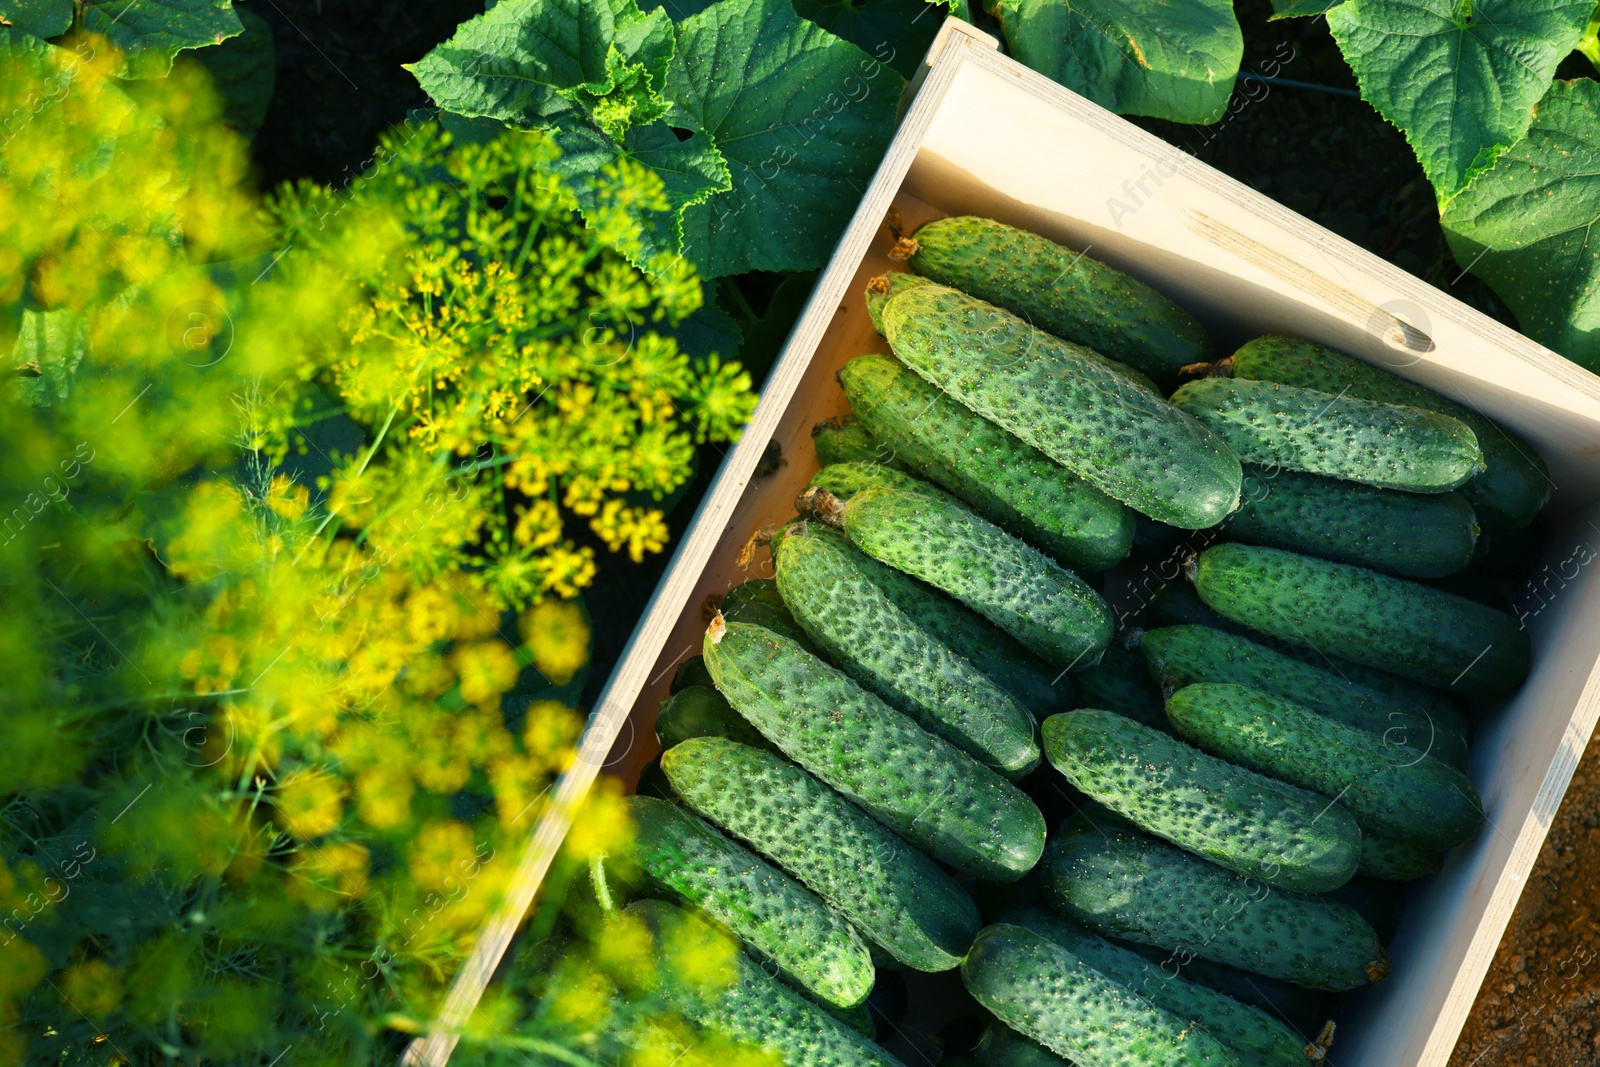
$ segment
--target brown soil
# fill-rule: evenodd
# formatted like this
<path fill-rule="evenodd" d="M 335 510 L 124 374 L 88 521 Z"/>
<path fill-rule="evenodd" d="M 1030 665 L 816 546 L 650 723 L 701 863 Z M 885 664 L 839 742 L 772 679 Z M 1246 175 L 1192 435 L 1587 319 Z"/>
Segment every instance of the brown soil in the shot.
<path fill-rule="evenodd" d="M 1600 1067 L 1600 730 L 1596 733 L 1564 799 L 1448 1067 Z"/>

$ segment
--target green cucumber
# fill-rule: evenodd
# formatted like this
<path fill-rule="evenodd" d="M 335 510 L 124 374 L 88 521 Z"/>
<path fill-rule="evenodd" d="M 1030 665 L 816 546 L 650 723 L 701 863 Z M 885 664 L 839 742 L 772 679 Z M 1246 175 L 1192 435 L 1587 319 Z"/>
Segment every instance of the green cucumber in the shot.
<path fill-rule="evenodd" d="M 1043 330 L 1131 366 L 1159 381 L 1175 381 L 1182 367 L 1205 360 L 1211 347 L 1206 333 L 1190 315 L 1154 289 L 1100 261 L 1032 233 L 982 217 L 960 216 L 930 221 L 897 246 L 891 257 L 909 254 L 908 265 L 919 274 L 1009 310 Z"/>
<path fill-rule="evenodd" d="M 1065 947 L 1022 926 L 999 922 L 981 930 L 961 966 L 962 981 L 973 998 L 1002 1022 L 1059 1055 L 1096 1067 L 1241 1067 L 1241 1061 L 1217 1039 L 1110 978 Z"/>
<path fill-rule="evenodd" d="M 1152 679 L 1165 688 L 1177 689 L 1199 683 L 1232 683 L 1251 687 L 1312 709 L 1345 725 L 1381 737 L 1385 742 L 1419 749 L 1452 766 L 1464 768 L 1467 755 L 1464 719 L 1449 705 L 1422 707 L 1405 698 L 1373 690 L 1346 680 L 1337 672 L 1295 659 L 1242 636 L 1206 626 L 1180 625 L 1144 631 L 1139 646 Z"/>
<path fill-rule="evenodd" d="M 791 758 L 929 854 L 967 874 L 999 881 L 1014 881 L 1034 866 L 1043 849 L 1046 825 L 1040 812 L 1022 791 L 950 744 L 934 736 L 792 640 L 760 627 L 714 619 L 705 636 L 704 655 L 720 690 L 737 710 Z"/>
<path fill-rule="evenodd" d="M 1187 953 L 1108 937 L 1111 942 L 1136 952 L 1156 963 L 1163 972 L 1209 988 L 1244 1004 L 1249 1004 L 1281 1020 L 1300 1034 L 1317 1033 L 1320 1028 L 1319 1015 L 1324 997 L 1324 993 L 1224 964 L 1198 958 Z"/>
<path fill-rule="evenodd" d="M 1161 688 L 1151 680 L 1141 655 L 1113 645 L 1106 650 L 1099 664 L 1075 675 L 1077 702 L 1084 707 L 1108 709 L 1127 716 L 1142 724 L 1163 730 L 1168 729 Z"/>
<path fill-rule="evenodd" d="M 808 644 L 808 639 L 783 602 L 774 579 L 763 578 L 749 580 L 725 592 L 717 603 L 717 609 L 727 621 L 736 621 L 764 627 L 789 637 L 803 644 Z"/>
<path fill-rule="evenodd" d="M 624 801 L 634 833 L 632 859 L 649 884 L 694 906 L 734 934 L 761 958 L 772 961 L 810 993 L 835 1007 L 848 1008 L 863 1002 L 873 986 L 874 972 L 868 947 L 854 928 L 805 887 L 697 816 L 672 804 L 649 797 L 631 796 Z"/>
<path fill-rule="evenodd" d="M 1029 709 L 980 671 L 967 657 L 921 627 L 900 605 L 915 580 L 852 548 L 841 533 L 818 523 L 790 523 L 770 546 L 778 586 L 791 612 L 819 650 L 860 684 L 912 718 L 920 726 L 1015 781 L 1036 767 L 1041 758 Z"/>
<path fill-rule="evenodd" d="M 658 741 L 664 750 L 692 737 L 707 736 L 720 736 L 759 748 L 773 749 L 772 744 L 741 716 L 711 684 L 708 673 L 706 686 L 690 686 L 664 699 L 657 712 L 655 730 Z"/>
<path fill-rule="evenodd" d="M 804 770 L 779 757 L 720 738 L 700 738 L 684 742 L 664 754 L 661 765 L 684 803 L 714 824 L 772 860 L 823 899 L 898 962 L 923 972 L 955 968 L 978 928 L 978 912 L 970 898 L 933 861 Z"/>
<path fill-rule="evenodd" d="M 1072 954 L 1108 978 L 1181 1019 L 1192 1021 L 1235 1053 L 1242 1062 L 1263 1067 L 1304 1067 L 1306 1042 L 1280 1022 L 1259 1009 L 1168 972 L 1132 950 L 1116 945 L 1085 929 L 1038 908 L 1023 908 L 1006 914 L 1000 921 L 1030 930 L 1069 950 Z"/>
<path fill-rule="evenodd" d="M 1553 485 L 1542 457 L 1530 443 L 1468 406 L 1448 399 L 1433 390 L 1350 356 L 1307 341 L 1282 337 L 1263 337 L 1245 344 L 1227 362 L 1234 377 L 1274 381 L 1386 403 L 1407 405 L 1451 416 L 1473 429 L 1486 460 L 1486 467 L 1461 490 L 1483 521 L 1510 528 L 1527 526 L 1548 500 Z"/>
<path fill-rule="evenodd" d="M 801 513 L 843 530 L 852 544 L 876 559 L 947 592 L 980 613 L 1036 655 L 1061 668 L 1089 667 L 1098 661 L 1111 636 L 1112 618 L 1105 601 L 1081 578 L 953 500 L 918 491 L 884 488 L 867 488 L 842 501 L 827 491 L 813 486 L 796 503 Z"/>
<path fill-rule="evenodd" d="M 1227 761 L 1337 800 L 1366 832 L 1429 848 L 1444 849 L 1464 842 L 1480 829 L 1484 818 L 1478 794 L 1464 774 L 1421 751 L 1351 727 L 1295 703 L 1237 684 L 1196 684 L 1177 690 L 1167 702 L 1167 714 L 1178 736 L 1198 748 Z"/>
<path fill-rule="evenodd" d="M 1159 731 L 1101 709 L 1082 709 L 1050 717 L 1043 725 L 1044 748 L 1050 763 L 1081 791 L 1134 822 L 1145 831 L 1231 869 L 1286 889 L 1308 893 L 1323 892 L 1345 882 L 1356 872 L 1362 834 L 1348 811 L 1316 794 L 1224 762 Z"/>
<path fill-rule="evenodd" d="M 1360 565 L 1405 578 L 1436 578 L 1458 572 L 1472 560 L 1479 529 L 1471 506 L 1459 492 L 1432 494 L 1405 493 L 1321 476 L 1245 465 L 1241 507 L 1224 522 L 1224 529 L 1236 540 L 1291 550 L 1335 561 Z"/>
<path fill-rule="evenodd" d="M 1360 568 L 1258 546 L 1223 544 L 1205 550 L 1192 567 L 1192 580 L 1203 601 L 1221 614 L 1269 635 L 1447 690 L 1503 696 L 1520 686 L 1530 670 L 1531 650 L 1528 635 L 1511 615 L 1431 588 Z"/>
<path fill-rule="evenodd" d="M 1068 567 L 1091 572 L 1109 568 L 1126 557 L 1134 532 L 1134 515 L 1116 501 L 1064 469 L 1036 449 L 965 408 L 891 357 L 868 354 L 849 361 L 837 375 L 860 423 L 904 465 L 963 500 L 997 525 L 1047 552 Z"/>
<path fill-rule="evenodd" d="M 705 667 L 703 656 L 696 654 L 681 662 L 676 669 L 669 684 L 669 694 L 675 694 L 683 689 L 695 686 L 713 686 L 710 676 Z"/>
<path fill-rule="evenodd" d="M 728 1036 L 756 1045 L 786 1063 L 802 1063 L 812 1067 L 904 1067 L 883 1049 L 781 983 L 729 944 L 726 936 L 692 914 L 663 901 L 645 900 L 632 904 L 620 914 L 623 921 L 633 920 L 652 935 L 660 973 L 653 991 L 686 1017 Z M 695 981 L 709 958 L 726 952 L 731 962 L 732 980 L 726 986 Z"/>
<path fill-rule="evenodd" d="M 824 466 L 808 483 L 808 487 L 821 488 L 843 500 L 868 488 L 887 488 L 922 493 L 941 500 L 957 503 L 954 497 L 937 487 L 902 469 L 858 460 Z"/>
<path fill-rule="evenodd" d="M 1072 683 L 1063 671 L 1049 668 L 1001 630 L 959 602 L 930 587 L 909 578 L 893 590 L 901 609 L 918 625 L 950 648 L 962 650 L 969 660 L 1003 688 L 1023 702 L 1038 720 L 1071 706 Z M 871 469 L 859 464 L 842 464 L 824 468 L 810 483 L 842 497 L 851 494 L 859 483 L 871 480 Z"/>
<path fill-rule="evenodd" d="M 1045 859 L 1047 894 L 1054 910 L 1103 934 L 1196 956 L 1314 989 L 1343 992 L 1383 978 L 1389 965 L 1376 933 L 1354 910 L 1320 895 L 1284 892 L 1147 837 L 1114 830 L 1069 833 L 1054 841 Z"/>
<path fill-rule="evenodd" d="M 889 298 L 906 290 L 930 283 L 929 279 L 916 274 L 901 272 L 891 272 L 876 277 L 868 283 L 865 296 L 866 304 L 870 319 L 874 327 L 881 335 L 885 331 L 882 316 L 883 309 Z"/>
<path fill-rule="evenodd" d="M 1220 439 L 1113 363 L 1088 349 L 1053 337 L 998 307 L 932 283 L 892 295 L 883 311 L 884 330 L 896 355 L 910 368 L 974 412 L 1006 429 L 1109 495 L 1150 517 L 1187 530 L 1215 525 L 1237 505 L 1242 475 L 1238 460 Z"/>
<path fill-rule="evenodd" d="M 989 1024 L 980 1035 L 973 1058 L 980 1067 L 1070 1067 L 1070 1063 L 998 1021 Z"/>
<path fill-rule="evenodd" d="M 1444 492 L 1459 487 L 1482 468 L 1482 454 L 1472 429 L 1451 417 L 1408 406 L 1385 404 L 1272 382 L 1216 377 L 1189 382 L 1172 394 L 1171 402 L 1219 435 L 1243 462 L 1309 472 L 1386 488 L 1422 493 Z"/>
<path fill-rule="evenodd" d="M 1440 852 L 1409 843 L 1370 835 L 1363 839 L 1359 875 L 1386 881 L 1412 881 L 1436 872 L 1442 867 L 1443 856 Z"/>
<path fill-rule="evenodd" d="M 659 755 L 642 767 L 635 786 L 636 794 L 658 798 L 675 802 L 679 799 L 671 786 L 660 766 L 660 757 Z"/>
<path fill-rule="evenodd" d="M 849 462 L 873 463 L 896 469 L 902 468 L 892 450 L 876 440 L 868 429 L 854 418 L 835 418 L 817 424 L 812 431 L 812 439 L 820 466 Z"/>

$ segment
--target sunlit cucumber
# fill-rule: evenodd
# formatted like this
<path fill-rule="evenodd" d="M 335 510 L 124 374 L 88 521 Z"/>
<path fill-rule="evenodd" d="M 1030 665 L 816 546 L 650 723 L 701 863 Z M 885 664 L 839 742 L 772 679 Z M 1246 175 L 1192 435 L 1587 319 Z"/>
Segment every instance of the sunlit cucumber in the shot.
<path fill-rule="evenodd" d="M 812 892 L 750 850 L 728 838 L 699 817 L 672 804 L 651 797 L 630 796 L 625 803 L 633 831 L 632 860 L 649 884 L 695 906 L 734 934 L 761 957 L 772 961 L 812 994 L 836 1006 L 845 1008 L 861 1003 L 873 987 L 874 973 L 868 948 L 855 929 Z"/>
<path fill-rule="evenodd" d="M 860 423 L 870 431 L 872 438 L 909 468 L 963 500 L 994 523 L 1043 550 L 1067 566 L 1086 571 L 1104 570 L 1125 558 L 1135 529 L 1133 513 L 1018 438 L 972 412 L 890 357 L 869 355 L 854 358 L 839 371 L 839 380 Z"/>
<path fill-rule="evenodd" d="M 1026 707 L 973 665 L 967 652 L 949 647 L 899 606 L 912 592 L 915 580 L 851 547 L 842 534 L 821 523 L 791 523 L 773 540 L 772 555 L 778 587 L 795 618 L 819 650 L 858 682 L 915 720 L 919 725 L 1015 781 L 1039 762 L 1034 720 Z"/>
<path fill-rule="evenodd" d="M 772 744 L 730 706 L 725 698 L 710 683 L 709 674 L 705 686 L 691 686 L 678 691 L 662 702 L 657 713 L 655 728 L 657 738 L 664 750 L 692 737 L 719 736 L 763 748 L 772 748 Z"/>
<path fill-rule="evenodd" d="M 1005 1024 L 1061 1056 L 1097 1067 L 1241 1067 L 1241 1061 L 1217 1039 L 1101 973 L 1067 948 L 1024 927 L 1001 922 L 982 929 L 961 966 L 962 981 L 975 1000 Z"/>
<path fill-rule="evenodd" d="M 1366 688 L 1331 670 L 1298 660 L 1242 636 L 1206 626 L 1180 625 L 1148 630 L 1141 637 L 1140 650 L 1152 678 L 1163 687 L 1175 689 L 1198 683 L 1236 683 L 1298 703 L 1348 726 L 1374 734 L 1390 744 L 1413 747 L 1456 767 L 1464 767 L 1467 755 L 1464 721 L 1455 709 L 1437 704 L 1422 708 L 1407 698 Z"/>
<path fill-rule="evenodd" d="M 1410 407 L 1380 403 L 1272 382 L 1215 377 L 1186 383 L 1172 395 L 1172 403 L 1212 430 L 1246 463 L 1286 468 L 1388 488 L 1423 493 L 1443 492 L 1462 485 L 1482 468 L 1482 453 L 1470 428 L 1449 416 Z"/>
<path fill-rule="evenodd" d="M 1459 492 L 1428 494 L 1408 493 L 1292 471 L 1246 465 L 1240 509 L 1227 518 L 1224 529 L 1237 540 L 1287 549 L 1331 560 L 1364 566 L 1401 577 L 1432 578 L 1451 574 L 1466 566 L 1473 556 L 1478 530 L 1473 509 Z"/>
<path fill-rule="evenodd" d="M 1032 233 L 982 217 L 960 216 L 930 221 L 897 245 L 890 257 L 907 256 L 909 266 L 919 274 L 1009 310 L 1043 330 L 1130 365 L 1160 381 L 1173 381 L 1182 367 L 1205 359 L 1210 347 L 1206 333 L 1192 317 L 1157 291 L 1096 259 Z"/>
<path fill-rule="evenodd" d="M 1336 887 L 1354 875 L 1359 859 L 1361 833 L 1350 813 L 1322 796 L 1233 765 L 1202 752 L 1168 735 L 1110 711 L 1082 709 L 1050 717 L 1043 725 L 1044 749 L 1049 762 L 1080 790 L 1155 835 L 1231 869 L 1296 892 L 1317 893 Z"/>
<path fill-rule="evenodd" d="M 1060 945 L 1101 974 L 1137 994 L 1150 1003 L 1196 1025 L 1233 1051 L 1242 1062 L 1260 1067 L 1305 1067 L 1305 1042 L 1281 1022 L 1262 1011 L 1165 970 L 1139 954 L 1039 908 L 1022 908 L 1006 913 L 1000 921 L 1028 929 Z"/>
<path fill-rule="evenodd" d="M 714 619 L 705 637 L 704 655 L 720 690 L 737 710 L 787 755 L 933 857 L 974 876 L 1000 881 L 1016 880 L 1032 868 L 1044 848 L 1045 820 L 1029 798 L 1001 776 L 935 736 L 790 639 L 760 627 Z"/>
<path fill-rule="evenodd" d="M 1227 361 L 1234 377 L 1274 381 L 1391 404 L 1404 404 L 1454 417 L 1474 430 L 1487 466 L 1461 489 L 1482 520 L 1509 528 L 1528 525 L 1547 500 L 1553 485 L 1544 462 L 1531 444 L 1470 407 L 1451 400 L 1430 389 L 1358 359 L 1308 341 L 1282 337 L 1263 337 L 1247 343 Z"/>
<path fill-rule="evenodd" d="M 1314 989 L 1345 991 L 1385 977 L 1389 963 L 1375 931 L 1352 909 L 1320 895 L 1284 892 L 1148 837 L 1113 829 L 1100 832 L 1071 832 L 1054 841 L 1045 859 L 1047 895 L 1054 909 L 1102 934 L 1187 953 Z"/>
<path fill-rule="evenodd" d="M 763 971 L 761 967 L 728 944 L 726 936 L 698 917 L 663 901 L 643 899 L 622 911 L 621 920 L 637 920 L 652 936 L 658 969 L 654 992 L 684 1016 L 732 1038 L 753 1044 L 785 1063 L 803 1063 L 811 1067 L 903 1067 L 886 1051 Z M 731 984 L 696 981 L 706 965 L 706 958 L 725 954 L 732 968 Z"/>
<path fill-rule="evenodd" d="M 813 486 L 796 503 L 801 513 L 843 530 L 853 544 L 872 557 L 945 591 L 981 614 L 1050 664 L 1067 669 L 1088 667 L 1096 663 L 1111 636 L 1112 618 L 1105 601 L 1080 578 L 1034 548 L 1008 534 L 958 502 L 919 491 L 883 488 L 864 489 L 844 500 Z"/>
<path fill-rule="evenodd" d="M 1152 681 L 1141 656 L 1112 644 L 1106 650 L 1098 665 L 1075 674 L 1077 702 L 1084 707 L 1108 709 L 1125 715 L 1145 725 L 1164 730 L 1168 729 L 1161 688 Z"/>
<path fill-rule="evenodd" d="M 909 367 L 973 411 L 1009 431 L 1112 497 L 1155 519 L 1190 530 L 1215 525 L 1238 502 L 1241 474 L 1238 460 L 1218 437 L 1123 371 L 1119 365 L 1083 347 L 1055 338 L 998 307 L 943 286 L 929 283 L 891 296 L 883 310 L 884 330 L 896 355 Z"/>
<path fill-rule="evenodd" d="M 661 767 L 686 805 L 773 861 L 818 895 L 897 961 L 918 970 L 939 971 L 955 967 L 978 929 L 978 913 L 969 896 L 928 857 L 801 768 L 777 756 L 716 737 L 688 740 L 664 754 Z"/>
<path fill-rule="evenodd" d="M 1348 726 L 1295 703 L 1237 684 L 1196 684 L 1178 690 L 1168 699 L 1167 714 L 1178 736 L 1202 750 L 1235 764 L 1338 800 L 1366 832 L 1430 848 L 1446 849 L 1469 839 L 1482 825 L 1484 816 L 1478 794 L 1466 776 L 1421 751 Z"/>
<path fill-rule="evenodd" d="M 1527 675 L 1532 655 L 1528 636 L 1511 615 L 1441 591 L 1365 569 L 1258 546 L 1223 544 L 1205 550 L 1194 564 L 1192 580 L 1202 599 L 1221 614 L 1269 635 L 1445 689 L 1499 695 L 1514 691 Z"/>
<path fill-rule="evenodd" d="M 930 279 L 914 274 L 902 272 L 890 272 L 872 279 L 867 286 L 865 298 L 870 320 L 881 335 L 884 330 L 882 315 L 883 309 L 889 298 L 914 287 L 930 283 Z"/>
<path fill-rule="evenodd" d="M 820 466 L 849 462 L 875 463 L 894 468 L 901 467 L 892 450 L 881 445 L 864 425 L 854 418 L 824 420 L 812 428 L 812 439 Z"/>
<path fill-rule="evenodd" d="M 1359 875 L 1389 881 L 1412 881 L 1436 872 L 1442 865 L 1443 855 L 1435 850 L 1395 840 L 1369 835 L 1363 839 Z"/>

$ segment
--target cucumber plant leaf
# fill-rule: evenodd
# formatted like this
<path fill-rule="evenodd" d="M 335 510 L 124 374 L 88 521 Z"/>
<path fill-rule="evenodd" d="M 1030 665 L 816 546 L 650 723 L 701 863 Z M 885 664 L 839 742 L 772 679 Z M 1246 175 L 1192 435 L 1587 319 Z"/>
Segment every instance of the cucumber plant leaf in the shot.
<path fill-rule="evenodd" d="M 90 32 L 103 36 L 124 55 L 120 76 L 128 78 L 163 77 L 169 73 L 173 60 L 179 52 L 220 43 L 243 32 L 243 26 L 230 0 L 84 0 L 83 27 Z"/>
<path fill-rule="evenodd" d="M 1454 256 L 1492 287 L 1516 315 L 1525 334 L 1594 372 L 1600 373 L 1600 81 L 1557 82 L 1540 103 L 1529 134 L 1445 206 L 1441 220 Z"/>
<path fill-rule="evenodd" d="M 226 122 L 247 138 L 253 138 L 265 119 L 275 88 L 275 49 L 271 27 L 263 17 L 240 8 L 237 13 L 244 28 L 243 33 L 214 48 L 205 49 L 196 54 L 195 60 L 206 68 L 222 101 Z"/>
<path fill-rule="evenodd" d="M 1272 0 L 1274 12 L 1268 21 L 1294 17 L 1312 16 L 1324 13 L 1343 2 L 1343 0 Z"/>
<path fill-rule="evenodd" d="M 20 330 L 12 353 L 11 370 L 17 397 L 27 406 L 48 407 L 68 398 L 73 378 L 88 349 L 89 322 L 83 313 L 68 308 L 43 312 L 30 310 L 23 313 Z"/>
<path fill-rule="evenodd" d="M 921 0 L 792 0 L 799 15 L 860 48 L 875 59 L 888 65 L 907 78 L 913 76 L 946 14 L 943 5 L 925 3 Z"/>
<path fill-rule="evenodd" d="M 1337 42 L 1356 75 L 1363 97 L 1403 132 L 1444 204 L 1528 131 L 1535 105 L 1550 86 L 1558 63 L 1578 45 L 1595 0 L 1348 0 L 1328 11 L 1328 22 Z"/>
<path fill-rule="evenodd" d="M 684 212 L 684 251 L 705 278 L 754 270 L 808 269 L 825 261 L 893 134 L 902 78 L 855 47 L 797 15 L 789 0 L 722 0 L 678 26 L 678 46 L 667 82 L 671 124 L 708 136 L 725 159 L 733 187 Z"/>
<path fill-rule="evenodd" d="M 0 0 L 0 19 L 11 24 L 16 29 L 39 38 L 50 38 L 64 34 L 70 28 L 74 13 L 74 0 Z"/>
<path fill-rule="evenodd" d="M 1577 46 L 1577 50 L 1583 54 L 1595 68 L 1600 73 L 1600 4 L 1597 4 L 1594 11 Z"/>
<path fill-rule="evenodd" d="M 1112 111 L 1192 123 L 1210 123 L 1222 117 L 1232 93 L 1243 50 L 1243 36 L 1230 0 L 999 0 L 996 7 L 1010 51 L 1019 61 Z"/>

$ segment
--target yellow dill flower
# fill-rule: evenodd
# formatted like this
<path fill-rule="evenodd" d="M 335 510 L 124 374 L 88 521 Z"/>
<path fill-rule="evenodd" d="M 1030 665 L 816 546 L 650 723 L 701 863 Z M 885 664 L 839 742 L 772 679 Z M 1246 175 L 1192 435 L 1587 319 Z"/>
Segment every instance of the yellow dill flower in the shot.
<path fill-rule="evenodd" d="M 645 552 L 659 552 L 665 545 L 668 533 L 664 516 L 659 509 L 624 506 L 622 500 L 612 499 L 605 503 L 599 516 L 591 520 L 590 527 L 603 539 L 610 550 L 615 552 L 626 546 L 633 562 L 642 562 Z"/>
<path fill-rule="evenodd" d="M 410 873 L 419 886 L 430 890 L 447 891 L 459 886 L 461 879 L 461 871 L 471 865 L 477 851 L 471 830 L 467 825 L 456 820 L 440 820 L 423 825 L 412 844 L 408 862 Z"/>
<path fill-rule="evenodd" d="M 94 1019 L 104 1018 L 116 1010 L 123 1000 L 123 976 L 120 970 L 99 959 L 89 959 L 68 967 L 57 979 L 63 1001 L 72 1009 Z"/>
<path fill-rule="evenodd" d="M 569 601 L 545 600 L 523 614 L 519 622 L 521 633 L 535 666 L 546 679 L 558 686 L 567 684 L 588 661 L 591 633 L 585 612 L 579 604 Z"/>
<path fill-rule="evenodd" d="M 375 829 L 381 830 L 396 827 L 408 821 L 414 786 L 411 776 L 403 769 L 391 764 L 369 768 L 356 777 L 355 786 L 359 814 L 363 821 Z"/>
<path fill-rule="evenodd" d="M 462 698 L 473 704 L 486 704 L 496 699 L 515 684 L 520 668 L 514 652 L 501 641 L 484 641 L 463 646 L 452 652 L 452 660 L 458 674 Z"/>
<path fill-rule="evenodd" d="M 333 832 L 342 819 L 345 790 L 344 783 L 322 769 L 305 769 L 291 773 L 280 785 L 276 799 L 276 811 L 278 820 L 290 834 L 301 840 L 309 840 Z"/>
<path fill-rule="evenodd" d="M 565 770 L 574 754 L 583 729 L 583 718 L 571 708 L 557 701 L 542 700 L 532 703 L 526 713 L 523 735 L 524 745 L 535 766 L 552 773 L 559 773 Z"/>

